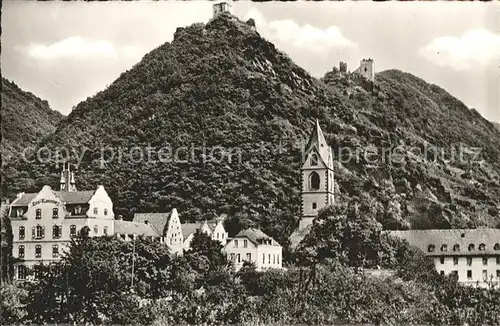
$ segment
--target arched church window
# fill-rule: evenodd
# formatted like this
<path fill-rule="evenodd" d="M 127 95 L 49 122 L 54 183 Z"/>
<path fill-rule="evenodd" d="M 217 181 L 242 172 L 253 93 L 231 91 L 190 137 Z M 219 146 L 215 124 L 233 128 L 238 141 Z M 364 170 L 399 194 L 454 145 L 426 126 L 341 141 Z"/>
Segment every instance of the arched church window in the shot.
<path fill-rule="evenodd" d="M 310 189 L 315 190 L 319 190 L 320 186 L 320 177 L 317 172 L 312 172 L 310 175 L 309 179 L 310 183 Z"/>
<path fill-rule="evenodd" d="M 312 154 L 311 156 L 310 165 L 313 166 L 317 166 L 318 164 L 318 159 L 316 154 Z"/>

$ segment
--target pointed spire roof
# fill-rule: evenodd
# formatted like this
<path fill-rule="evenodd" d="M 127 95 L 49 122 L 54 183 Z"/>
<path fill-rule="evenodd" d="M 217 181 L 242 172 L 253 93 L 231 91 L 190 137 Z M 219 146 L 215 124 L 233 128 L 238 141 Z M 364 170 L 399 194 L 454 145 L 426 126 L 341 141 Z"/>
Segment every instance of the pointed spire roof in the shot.
<path fill-rule="evenodd" d="M 306 148 L 306 153 L 310 153 L 313 148 L 317 148 L 316 149 L 324 163 L 328 166 L 332 163 L 330 157 L 331 159 L 331 148 L 327 143 L 324 135 L 320 126 L 318 119 L 316 119 L 316 123 L 314 129 L 311 134 L 308 142 Z"/>

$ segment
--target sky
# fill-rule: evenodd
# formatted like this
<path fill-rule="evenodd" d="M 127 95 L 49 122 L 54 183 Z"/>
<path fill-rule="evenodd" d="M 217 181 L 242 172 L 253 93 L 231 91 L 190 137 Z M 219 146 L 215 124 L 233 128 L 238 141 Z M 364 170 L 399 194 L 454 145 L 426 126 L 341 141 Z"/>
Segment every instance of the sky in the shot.
<path fill-rule="evenodd" d="M 349 70 L 354 71 L 362 58 L 374 58 L 376 71 L 396 69 L 411 73 L 445 89 L 490 120 L 500 122 L 500 2 L 481 3 L 469 2 L 271 2 L 261 3 L 238 1 L 231 4 L 231 12 L 241 19 L 254 18 L 258 32 L 315 77 L 320 77 L 342 61 L 346 62 Z M 148 52 L 166 42 L 171 42 L 176 28 L 198 22 L 207 22 L 212 16 L 212 3 L 207 1 L 73 2 L 50 1 L 40 2 L 9 0 L 2 5 L 1 66 L 3 76 L 48 102 L 52 108 L 67 114 L 80 102 L 106 88 L 123 72 L 131 68 Z"/>

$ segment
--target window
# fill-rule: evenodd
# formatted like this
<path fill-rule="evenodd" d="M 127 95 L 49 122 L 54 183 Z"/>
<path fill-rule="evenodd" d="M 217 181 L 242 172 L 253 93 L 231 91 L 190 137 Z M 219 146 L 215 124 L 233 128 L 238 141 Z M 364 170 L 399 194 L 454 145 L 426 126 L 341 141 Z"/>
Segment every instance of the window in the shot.
<path fill-rule="evenodd" d="M 496 264 L 499 265 L 500 265 L 500 256 L 497 256 L 496 259 Z"/>
<path fill-rule="evenodd" d="M 18 258 L 24 258 L 25 254 L 25 249 L 24 245 L 19 245 L 18 250 Z"/>
<path fill-rule="evenodd" d="M 486 266 L 488 265 L 488 258 L 487 257 L 483 257 L 482 262 L 483 260 L 483 265 Z"/>
<path fill-rule="evenodd" d="M 104 215 L 107 216 L 108 214 L 108 210 L 106 209 L 104 209 Z"/>
<path fill-rule="evenodd" d="M 312 203 L 312 209 L 316 209 L 317 207 L 317 203 L 313 202 L 315 203 Z"/>
<path fill-rule="evenodd" d="M 265 255 L 263 252 L 262 257 L 262 263 L 265 264 Z"/>
<path fill-rule="evenodd" d="M 454 265 L 458 265 L 459 258 L 457 257 L 453 257 L 453 261 Z"/>
<path fill-rule="evenodd" d="M 276 262 L 276 258 L 274 253 L 273 255 L 273 264 L 277 263 Z"/>
<path fill-rule="evenodd" d="M 496 243 L 494 246 L 494 250 L 496 251 L 500 250 L 500 243 Z"/>
<path fill-rule="evenodd" d="M 318 159 L 316 154 L 312 154 L 311 156 L 310 165 L 313 166 L 317 166 L 318 164 Z"/>
<path fill-rule="evenodd" d="M 222 239 L 224 239 L 224 233 L 221 234 Z"/>
<path fill-rule="evenodd" d="M 445 244 L 444 243 L 441 247 L 441 251 L 442 251 L 446 252 L 447 250 L 447 245 Z"/>
<path fill-rule="evenodd" d="M 245 238 L 245 240 L 243 240 L 243 247 L 246 248 L 247 248 L 248 244 L 248 242 Z"/>
<path fill-rule="evenodd" d="M 37 225 L 35 228 L 35 238 L 38 239 L 42 239 L 44 236 L 44 226 Z"/>
<path fill-rule="evenodd" d="M 467 265 L 470 266 L 472 265 L 472 257 L 467 257 Z"/>
<path fill-rule="evenodd" d="M 61 237 L 60 227 L 57 225 L 53 225 L 52 231 L 53 233 L 53 238 L 56 239 Z"/>
<path fill-rule="evenodd" d="M 473 244 L 469 244 L 468 249 L 470 251 L 474 251 L 475 249 L 475 245 Z"/>
<path fill-rule="evenodd" d="M 232 253 L 230 255 L 230 260 L 234 262 L 235 260 L 235 255 L 236 254 Z"/>
<path fill-rule="evenodd" d="M 500 270 L 496 270 L 496 277 L 499 278 L 500 278 Z"/>
<path fill-rule="evenodd" d="M 472 279 L 472 270 L 467 270 L 467 279 L 470 280 Z"/>
<path fill-rule="evenodd" d="M 483 243 L 479 245 L 479 250 L 481 251 L 485 251 L 485 243 L 484 245 Z"/>
<path fill-rule="evenodd" d="M 483 270 L 482 272 L 482 276 L 484 281 L 487 281 L 488 276 L 487 271 L 488 270 Z"/>
<path fill-rule="evenodd" d="M 40 245 L 36 245 L 35 250 L 35 258 L 41 258 L 42 250 L 42 246 Z"/>
<path fill-rule="evenodd" d="M 249 263 L 251 260 L 251 253 L 247 253 L 246 255 L 246 259 Z"/>
<path fill-rule="evenodd" d="M 431 244 L 431 245 L 428 246 L 428 252 L 433 252 L 435 250 L 435 246 Z"/>
<path fill-rule="evenodd" d="M 57 244 L 55 245 L 53 245 L 52 250 L 52 254 L 53 258 L 57 258 L 59 257 L 59 253 L 58 246 Z"/>
<path fill-rule="evenodd" d="M 54 218 L 58 218 L 58 208 L 53 208 L 53 212 L 52 217 Z"/>
<path fill-rule="evenodd" d="M 238 248 L 238 240 L 234 240 L 234 247 L 237 248 Z"/>
<path fill-rule="evenodd" d="M 94 225 L 94 233 L 97 234 L 98 234 L 98 225 Z"/>
<path fill-rule="evenodd" d="M 105 225 L 103 231 L 104 235 L 108 235 L 108 227 L 106 226 Z"/>
<path fill-rule="evenodd" d="M 272 263 L 271 262 L 271 254 L 268 254 L 268 264 Z"/>
<path fill-rule="evenodd" d="M 453 251 L 457 252 L 460 251 L 460 245 L 456 244 L 453 246 Z"/>
<path fill-rule="evenodd" d="M 18 269 L 18 273 L 17 278 L 22 280 L 26 279 L 26 267 L 24 265 L 20 265 L 16 268 Z"/>
<path fill-rule="evenodd" d="M 41 209 L 36 209 L 36 219 L 41 219 L 41 214 L 42 216 L 41 212 L 42 213 Z"/>
<path fill-rule="evenodd" d="M 98 209 L 96 206 L 93 210 L 93 214 L 96 215 L 98 214 Z"/>
<path fill-rule="evenodd" d="M 25 228 L 24 226 L 20 226 L 19 229 L 19 240 L 23 240 L 25 237 Z"/>
<path fill-rule="evenodd" d="M 240 258 L 240 254 L 238 252 L 237 257 L 237 263 L 240 263 L 241 262 Z"/>
<path fill-rule="evenodd" d="M 39 279 L 41 275 L 41 271 L 38 266 L 34 266 L 33 268 L 34 276 L 35 279 Z"/>
<path fill-rule="evenodd" d="M 313 190 L 319 190 L 320 186 L 320 178 L 317 172 L 312 172 L 309 177 L 310 189 Z"/>
<path fill-rule="evenodd" d="M 444 264 L 445 260 L 445 257 L 441 256 L 440 259 L 440 263 L 443 264 Z"/>
<path fill-rule="evenodd" d="M 458 270 L 454 270 L 451 272 L 451 276 L 452 275 L 458 278 Z"/>
<path fill-rule="evenodd" d="M 443 276 L 444 276 L 444 271 L 440 271 L 440 275 Z"/>
<path fill-rule="evenodd" d="M 71 225 L 70 228 L 70 235 L 71 237 L 76 236 L 76 225 Z"/>
<path fill-rule="evenodd" d="M 219 239 L 219 233 L 217 233 L 216 236 L 217 239 Z"/>
<path fill-rule="evenodd" d="M 277 264 L 280 264 L 280 259 L 279 261 L 280 258 L 278 253 L 277 258 Z"/>

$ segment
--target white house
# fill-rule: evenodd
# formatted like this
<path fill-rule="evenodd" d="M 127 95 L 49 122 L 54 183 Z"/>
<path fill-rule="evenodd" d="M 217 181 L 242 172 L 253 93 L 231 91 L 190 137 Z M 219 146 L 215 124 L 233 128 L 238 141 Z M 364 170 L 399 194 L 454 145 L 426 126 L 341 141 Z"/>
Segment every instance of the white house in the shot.
<path fill-rule="evenodd" d="M 282 268 L 282 248 L 280 244 L 260 230 L 258 229 L 251 228 L 240 231 L 234 238 L 229 241 L 223 249 L 234 263 L 237 271 L 240 269 L 245 261 L 252 262 L 255 264 L 257 270 L 263 270 L 269 268 Z"/>

